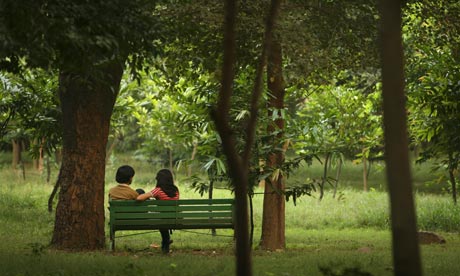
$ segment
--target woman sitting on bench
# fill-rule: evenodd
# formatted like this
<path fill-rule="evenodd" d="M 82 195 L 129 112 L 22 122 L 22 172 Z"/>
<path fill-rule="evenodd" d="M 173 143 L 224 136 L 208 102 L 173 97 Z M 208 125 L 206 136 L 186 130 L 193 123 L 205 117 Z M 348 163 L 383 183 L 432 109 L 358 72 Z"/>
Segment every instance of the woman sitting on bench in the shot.
<path fill-rule="evenodd" d="M 149 192 L 139 195 L 135 200 L 142 201 L 146 200 L 152 197 L 158 200 L 179 200 L 179 192 L 178 187 L 174 185 L 173 175 L 170 170 L 166 169 L 162 169 L 156 174 L 156 179 L 157 183 L 155 188 Z M 160 231 L 162 238 L 162 252 L 166 254 L 170 252 L 169 247 L 172 242 L 170 238 L 170 229 L 161 229 Z"/>

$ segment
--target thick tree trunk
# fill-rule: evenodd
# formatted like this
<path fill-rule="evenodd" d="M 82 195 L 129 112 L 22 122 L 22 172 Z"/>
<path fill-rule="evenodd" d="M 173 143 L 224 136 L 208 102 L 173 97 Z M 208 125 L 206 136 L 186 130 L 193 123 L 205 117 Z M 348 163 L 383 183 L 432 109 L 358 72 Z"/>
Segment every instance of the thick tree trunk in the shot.
<path fill-rule="evenodd" d="M 284 177 L 280 174 L 278 178 L 272 182 L 270 177 L 270 183 L 265 184 L 265 189 L 263 205 L 262 232 L 260 245 L 263 249 L 276 250 L 285 248 L 285 200 L 283 192 L 285 187 L 284 182 Z M 268 102 L 269 118 L 271 118 L 273 110 L 279 111 L 284 108 L 284 83 L 282 73 L 282 52 L 280 42 L 273 40 L 268 54 L 267 71 L 268 88 L 272 96 Z M 282 142 L 284 126 L 284 118 L 278 117 L 273 123 L 269 125 L 268 130 L 270 132 L 279 131 L 273 142 L 273 148 L 279 148 L 279 144 Z M 284 160 L 284 152 L 279 150 L 270 154 L 267 162 L 267 166 L 273 168 L 279 168 L 282 164 Z"/>
<path fill-rule="evenodd" d="M 63 148 L 62 163 L 58 180 L 58 186 L 60 187 L 59 200 L 57 205 L 54 231 L 51 244 L 57 249 L 74 250 L 90 250 L 101 249 L 105 247 L 104 222 L 104 186 L 106 147 L 108 138 L 110 118 L 118 91 L 123 69 L 121 64 L 115 62 L 99 69 L 97 74 L 88 76 L 66 72 L 60 72 L 59 94 L 62 106 L 63 124 Z"/>
<path fill-rule="evenodd" d="M 397 0 L 380 1 L 382 16 L 382 30 L 381 34 L 382 48 L 382 72 L 385 148 L 385 154 L 388 184 L 390 197 L 394 271 L 395 275 L 411 275 L 416 276 L 422 274 L 416 223 L 416 219 L 409 162 L 409 157 L 404 88 L 403 52 L 401 30 L 401 6 L 403 1 Z"/>

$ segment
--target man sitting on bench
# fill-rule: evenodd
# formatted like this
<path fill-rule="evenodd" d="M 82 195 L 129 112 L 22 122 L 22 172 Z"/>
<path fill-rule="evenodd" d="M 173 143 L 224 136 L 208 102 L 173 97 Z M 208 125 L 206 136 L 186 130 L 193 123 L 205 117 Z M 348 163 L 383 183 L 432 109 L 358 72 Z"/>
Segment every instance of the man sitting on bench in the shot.
<path fill-rule="evenodd" d="M 130 186 L 133 180 L 135 173 L 134 169 L 128 165 L 123 166 L 119 167 L 116 173 L 116 180 L 119 184 L 117 186 L 113 187 L 109 190 L 109 198 L 112 200 L 136 200 L 140 194 L 144 194 L 144 190 L 141 189 L 133 190 Z"/>

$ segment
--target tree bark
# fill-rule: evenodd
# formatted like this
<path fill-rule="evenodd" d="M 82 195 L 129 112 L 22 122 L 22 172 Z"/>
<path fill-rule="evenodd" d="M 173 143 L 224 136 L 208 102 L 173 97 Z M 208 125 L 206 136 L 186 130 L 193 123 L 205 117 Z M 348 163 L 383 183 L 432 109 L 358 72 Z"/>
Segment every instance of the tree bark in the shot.
<path fill-rule="evenodd" d="M 321 181 L 320 185 L 319 183 L 320 188 L 320 192 L 319 201 L 320 201 L 323 199 L 324 195 L 324 188 L 327 181 L 328 168 L 330 163 L 332 153 L 329 152 L 327 153 L 326 154 L 323 169 L 323 175 Z"/>
<path fill-rule="evenodd" d="M 51 174 L 51 170 L 50 159 L 49 154 L 46 154 L 45 161 L 46 159 L 46 182 L 49 183 L 50 181 Z"/>
<path fill-rule="evenodd" d="M 248 168 L 236 151 L 236 141 L 229 123 L 229 117 L 231 98 L 233 91 L 234 68 L 236 61 L 236 32 L 235 32 L 237 8 L 237 1 L 226 0 L 224 9 L 225 13 L 224 26 L 224 52 L 222 70 L 222 78 L 217 107 L 213 112 L 213 116 L 217 130 L 222 140 L 223 151 L 227 158 L 230 174 L 235 190 L 235 208 L 236 218 L 235 225 L 236 247 L 236 275 L 241 276 L 252 276 L 252 262 L 251 249 L 249 245 L 248 220 L 248 207 L 247 203 L 248 179 Z"/>
<path fill-rule="evenodd" d="M 456 206 L 457 203 L 457 195 L 456 180 L 454 171 L 457 166 L 457 164 L 455 164 L 452 153 L 449 153 L 449 170 L 448 168 L 450 180 L 451 184 L 453 201 Z"/>
<path fill-rule="evenodd" d="M 258 114 L 258 104 L 262 91 L 262 73 L 264 68 L 270 35 L 272 31 L 279 8 L 280 4 L 280 0 L 272 0 L 266 26 L 265 34 L 261 57 L 256 72 L 256 79 L 251 99 L 250 110 L 250 115 L 246 129 L 246 142 L 242 156 L 238 155 L 235 137 L 229 122 L 229 117 L 231 102 L 231 97 L 233 92 L 234 68 L 236 61 L 236 32 L 235 32 L 237 8 L 237 1 L 226 0 L 224 9 L 225 13 L 224 32 L 224 49 L 221 86 L 217 106 L 212 113 L 216 128 L 222 140 L 222 146 L 224 154 L 226 155 L 232 182 L 235 188 L 235 212 L 237 217 L 235 223 L 236 247 L 236 275 L 241 276 L 252 276 L 252 263 L 251 248 L 249 243 L 248 222 L 248 204 L 247 200 L 249 179 L 249 162 L 253 145 Z"/>
<path fill-rule="evenodd" d="M 19 141 L 15 139 L 13 139 L 12 142 L 12 167 L 15 171 L 21 161 L 21 151 L 22 151 L 21 147 L 22 143 Z"/>
<path fill-rule="evenodd" d="M 362 159 L 363 165 L 363 188 L 364 192 L 367 192 L 368 190 L 368 174 L 367 159 L 365 155 L 365 151 L 363 149 L 363 155 Z"/>
<path fill-rule="evenodd" d="M 41 174 L 43 172 L 44 166 L 44 151 L 43 146 L 45 142 L 45 139 L 43 138 L 41 139 L 35 139 L 33 142 L 38 149 L 38 154 L 37 158 L 34 158 L 33 161 L 33 165 L 34 169 L 38 171 Z"/>
<path fill-rule="evenodd" d="M 276 250 L 285 248 L 285 200 L 283 192 L 285 188 L 284 177 L 280 173 L 276 180 L 269 179 L 265 186 L 263 206 L 262 231 L 260 245 L 263 249 Z M 282 51 L 279 41 L 272 40 L 270 49 L 267 55 L 267 72 L 268 88 L 271 94 L 268 104 L 268 117 L 271 118 L 274 111 L 281 111 L 284 107 L 284 82 L 282 74 Z M 280 115 L 275 121 L 268 126 L 268 133 L 278 132 L 273 142 L 273 148 L 275 151 L 270 154 L 267 161 L 267 166 L 273 169 L 281 167 L 284 160 L 284 152 L 280 150 L 276 150 L 282 142 L 284 126 L 284 119 Z"/>
<path fill-rule="evenodd" d="M 335 183 L 334 182 L 333 198 L 337 197 L 336 196 L 338 186 L 341 173 L 342 165 L 342 159 L 340 155 L 339 157 L 337 167 Z"/>
<path fill-rule="evenodd" d="M 381 40 L 382 44 L 382 76 L 385 148 L 385 158 L 390 199 L 394 271 L 395 275 L 415 275 L 422 275 L 418 239 L 416 228 L 416 219 L 409 162 L 409 154 L 406 119 L 404 84 L 403 52 L 401 30 L 401 11 L 402 1 L 398 0 L 380 0 L 382 20 Z"/>
<path fill-rule="evenodd" d="M 105 248 L 104 221 L 104 186 L 106 147 L 108 138 L 110 119 L 117 94 L 123 71 L 122 63 L 114 62 L 95 69 L 93 75 L 83 75 L 79 73 L 61 71 L 59 77 L 59 94 L 61 102 L 63 119 L 63 138 L 62 163 L 57 184 L 60 188 L 59 199 L 56 210 L 55 226 L 51 243 L 56 249 L 73 250 L 93 250 Z"/>
<path fill-rule="evenodd" d="M 195 141 L 193 143 L 193 148 L 189 164 L 187 166 L 187 177 L 191 177 L 192 173 L 192 164 L 195 159 L 197 152 L 198 147 L 198 143 L 199 142 Z"/>
<path fill-rule="evenodd" d="M 210 182 L 208 195 L 208 199 L 213 199 L 214 182 L 212 179 Z M 213 236 L 216 236 L 216 229 L 214 228 L 210 230 L 212 231 L 211 232 Z"/>
<path fill-rule="evenodd" d="M 250 217 L 250 232 L 249 237 L 250 245 L 251 249 L 253 245 L 254 231 L 255 227 L 254 222 L 254 216 L 253 199 L 253 194 L 249 194 L 248 196 Z"/>

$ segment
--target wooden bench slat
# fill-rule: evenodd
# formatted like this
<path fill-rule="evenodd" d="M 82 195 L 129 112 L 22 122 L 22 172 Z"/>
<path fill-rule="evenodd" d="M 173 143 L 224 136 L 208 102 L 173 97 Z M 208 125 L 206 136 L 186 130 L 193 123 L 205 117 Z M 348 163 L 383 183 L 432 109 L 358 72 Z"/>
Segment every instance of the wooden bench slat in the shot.
<path fill-rule="evenodd" d="M 219 217 L 232 218 L 232 212 L 168 212 L 163 212 L 149 213 L 144 212 L 140 213 L 117 213 L 117 219 L 147 219 L 166 218 L 164 219 L 171 218 L 183 218 L 204 217 L 215 218 Z"/>
<path fill-rule="evenodd" d="M 160 226 L 158 225 L 138 225 L 134 226 L 130 225 L 123 225 L 117 226 L 117 230 L 120 231 L 125 231 L 132 230 L 130 231 L 141 230 L 149 230 L 170 229 L 174 229 L 178 230 L 185 229 L 213 229 L 213 228 L 218 229 L 233 229 L 233 225 L 229 224 L 214 224 L 211 228 L 210 226 L 205 224 L 201 225 L 183 225 L 169 224 L 165 224 Z"/>
<path fill-rule="evenodd" d="M 158 225 L 167 224 L 188 225 L 201 225 L 205 224 L 210 225 L 215 224 L 232 223 L 232 219 L 150 219 L 148 220 L 117 220 L 116 226 L 117 225 Z"/>
<path fill-rule="evenodd" d="M 148 200 L 144 201 L 128 200 L 113 200 L 109 202 L 111 206 L 144 206 L 153 205 L 163 206 L 186 205 L 204 205 L 209 204 L 213 205 L 226 204 L 234 204 L 234 199 L 182 199 L 180 200 Z"/>
<path fill-rule="evenodd" d="M 233 205 L 216 205 L 218 206 L 210 205 L 206 205 L 204 206 L 122 206 L 110 207 L 111 212 L 116 213 L 126 213 L 130 212 L 134 213 L 141 212 L 156 212 L 171 211 L 175 212 L 198 211 L 233 211 Z"/>

